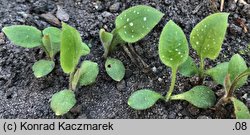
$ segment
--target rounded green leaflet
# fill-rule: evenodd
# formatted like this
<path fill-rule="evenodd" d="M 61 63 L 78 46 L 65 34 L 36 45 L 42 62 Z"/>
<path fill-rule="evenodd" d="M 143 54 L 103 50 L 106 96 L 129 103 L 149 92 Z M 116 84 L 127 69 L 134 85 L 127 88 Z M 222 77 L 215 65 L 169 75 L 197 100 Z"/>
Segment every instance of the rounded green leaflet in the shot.
<path fill-rule="evenodd" d="M 14 25 L 12 26 L 4 27 L 2 30 L 10 40 L 13 43 L 18 46 L 24 47 L 27 48 L 33 48 L 42 45 L 42 35 L 41 31 L 36 28 L 32 26 L 20 25 Z"/>
<path fill-rule="evenodd" d="M 133 43 L 138 41 L 146 36 L 159 22 L 163 16 L 164 14 L 157 10 L 151 7 L 143 5 L 139 5 L 130 8 L 124 11 L 117 17 L 115 22 L 116 26 L 116 30 L 119 34 L 121 38 L 125 41 L 129 43 Z"/>
<path fill-rule="evenodd" d="M 221 49 L 222 44 L 225 37 L 226 31 L 228 26 L 228 22 L 227 24 L 229 14 L 227 13 L 217 13 L 210 15 L 197 24 L 193 29 L 190 35 L 190 42 L 193 49 L 196 50 L 198 55 L 203 59 L 208 58 L 213 59 L 217 58 Z"/>
<path fill-rule="evenodd" d="M 79 81 L 80 86 L 84 86 L 92 84 L 96 81 L 97 76 L 99 72 L 99 68 L 97 63 L 90 61 L 83 61 L 83 62 L 80 68 L 80 75 L 81 73 Z"/>
<path fill-rule="evenodd" d="M 60 63 L 62 68 L 65 73 L 69 73 L 73 72 L 76 67 L 83 52 L 82 49 L 82 40 L 79 32 L 74 28 L 70 26 L 65 23 L 62 23 L 62 30 L 61 41 L 60 58 Z"/>
<path fill-rule="evenodd" d="M 129 97 L 128 101 L 128 105 L 134 109 L 139 110 L 143 110 L 147 109 L 151 107 L 160 99 L 164 99 L 164 97 L 160 94 L 155 92 L 150 89 L 142 89 L 140 90 L 139 90 L 135 92 Z"/>
<path fill-rule="evenodd" d="M 60 43 L 61 39 L 61 30 L 55 27 L 48 27 L 43 30 L 43 35 L 49 35 L 50 37 L 51 42 L 56 43 Z"/>
<path fill-rule="evenodd" d="M 187 60 L 189 54 L 188 43 L 184 33 L 181 28 L 177 25 L 171 20 L 165 25 L 165 26 L 161 34 L 159 44 L 159 55 L 162 62 L 167 66 L 171 67 L 172 69 L 176 69 Z"/>
<path fill-rule="evenodd" d="M 223 62 L 225 63 L 221 63 L 210 69 L 206 71 L 206 74 L 212 77 L 214 81 L 218 84 L 224 85 L 224 81 L 226 76 L 228 72 L 228 67 L 229 63 L 227 62 Z"/>
<path fill-rule="evenodd" d="M 121 81 L 123 78 L 125 74 L 125 68 L 123 64 L 120 60 L 112 58 L 107 58 L 106 62 L 105 63 L 105 68 L 107 73 L 113 80 L 117 81 Z"/>
<path fill-rule="evenodd" d="M 90 49 L 86 43 L 82 42 L 81 49 L 81 56 L 85 56 L 89 54 L 90 53 Z"/>
<path fill-rule="evenodd" d="M 76 103 L 75 95 L 73 91 L 72 90 L 68 90 L 67 89 L 63 90 L 54 94 L 52 97 L 50 105 L 52 110 L 54 111 L 57 116 L 59 115 L 63 115 L 67 113 Z"/>
<path fill-rule="evenodd" d="M 250 114 L 247 106 L 243 105 L 245 104 L 239 100 L 235 98 L 231 98 L 232 102 L 233 102 L 235 115 L 237 119 L 250 119 Z"/>
<path fill-rule="evenodd" d="M 172 100 L 185 100 L 197 107 L 200 108 L 207 108 L 211 107 L 215 104 L 216 98 L 214 92 L 209 88 L 205 86 L 197 86 L 188 91 L 177 95 L 172 96 L 171 99 Z"/>
<path fill-rule="evenodd" d="M 40 60 L 36 62 L 35 62 L 33 66 L 32 67 L 33 72 L 36 78 L 39 78 L 47 75 L 54 69 L 55 63 L 53 61 L 45 60 Z"/>
<path fill-rule="evenodd" d="M 45 47 L 49 52 L 51 57 L 53 57 L 56 53 L 60 51 L 61 34 L 61 30 L 55 27 L 49 27 L 43 30 L 43 44 Z M 49 40 L 49 44 L 48 42 Z"/>
<path fill-rule="evenodd" d="M 244 60 L 239 54 L 235 54 L 235 56 L 234 54 L 229 62 L 228 69 L 228 73 L 230 76 L 231 81 L 232 81 L 239 75 L 246 70 L 247 70 L 247 66 L 245 61 Z M 238 88 L 244 85 L 247 81 L 247 76 L 244 77 L 238 81 L 236 88 Z"/>
<path fill-rule="evenodd" d="M 198 74 L 199 72 L 199 70 L 192 58 L 189 56 L 187 60 L 182 64 L 180 65 L 178 71 L 179 69 L 180 74 L 182 74 L 182 75 L 187 77 L 191 77 Z"/>

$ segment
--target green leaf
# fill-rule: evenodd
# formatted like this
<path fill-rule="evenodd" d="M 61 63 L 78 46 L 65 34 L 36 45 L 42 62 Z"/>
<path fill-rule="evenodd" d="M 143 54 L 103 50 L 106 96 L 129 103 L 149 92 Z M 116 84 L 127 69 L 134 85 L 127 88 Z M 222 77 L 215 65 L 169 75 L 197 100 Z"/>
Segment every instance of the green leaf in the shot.
<path fill-rule="evenodd" d="M 42 45 L 42 35 L 41 31 L 36 28 L 32 26 L 20 25 L 14 25 L 12 26 L 4 27 L 2 30 L 10 40 L 12 42 L 18 46 L 19 46 L 27 48 L 31 48 L 36 47 Z"/>
<path fill-rule="evenodd" d="M 36 78 L 40 78 L 47 75 L 54 69 L 55 63 L 53 61 L 45 60 L 40 60 L 36 62 L 35 62 L 33 66 L 32 65 L 32 69 Z"/>
<path fill-rule="evenodd" d="M 138 5 L 140 6 L 135 6 L 128 9 L 124 11 L 117 17 L 115 22 L 117 31 L 123 40 L 129 43 L 133 43 L 138 41 L 146 36 L 159 22 L 163 16 L 164 14 L 157 10 L 151 7 L 142 5 Z"/>
<path fill-rule="evenodd" d="M 63 115 L 67 113 L 76 103 L 75 95 L 73 91 L 72 90 L 68 90 L 67 89 L 63 90 L 54 94 L 52 97 L 50 105 L 52 110 L 54 111 L 57 116 L 59 115 Z"/>
<path fill-rule="evenodd" d="M 226 31 L 228 26 L 228 22 L 227 24 L 229 14 L 227 13 L 217 13 L 210 15 L 204 19 L 194 27 L 190 35 L 190 42 L 193 49 L 196 50 L 198 55 L 203 59 L 208 58 L 213 59 L 217 58 L 221 49 L 222 44 L 225 37 Z"/>
<path fill-rule="evenodd" d="M 62 23 L 62 28 L 61 43 L 60 60 L 61 66 L 64 72 L 66 73 L 70 73 L 74 71 L 76 67 L 83 52 L 82 49 L 82 40 L 79 32 L 74 28 L 70 26 L 65 23 Z"/>
<path fill-rule="evenodd" d="M 243 105 L 245 104 L 239 100 L 235 98 L 231 98 L 232 102 L 233 102 L 235 114 L 237 119 L 250 119 L 250 114 L 247 106 Z"/>
<path fill-rule="evenodd" d="M 247 66 L 245 61 L 244 60 L 239 54 L 235 54 L 235 56 L 234 54 L 229 62 L 228 69 L 228 74 L 230 74 L 230 78 L 232 81 L 239 75 L 246 70 L 247 70 Z M 244 77 L 238 81 L 236 88 L 236 89 L 242 86 L 246 83 L 247 79 L 247 76 Z"/>
<path fill-rule="evenodd" d="M 104 29 L 101 29 L 99 33 L 99 36 L 101 41 L 104 48 L 104 57 L 106 58 L 108 55 L 111 43 L 112 43 L 113 38 L 113 34 L 105 31 Z"/>
<path fill-rule="evenodd" d="M 97 63 L 90 61 L 83 61 L 83 62 L 80 68 L 81 76 L 79 80 L 80 86 L 84 86 L 92 84 L 96 81 L 97 76 L 99 72 L 99 68 Z"/>
<path fill-rule="evenodd" d="M 123 64 L 120 60 L 112 58 L 107 58 L 106 62 L 105 63 L 105 68 L 107 73 L 113 80 L 117 81 L 121 81 L 123 78 L 125 74 L 125 68 Z"/>
<path fill-rule="evenodd" d="M 129 97 L 128 101 L 128 105 L 134 109 L 139 110 L 143 110 L 147 109 L 151 107 L 160 99 L 164 99 L 164 97 L 158 93 L 155 92 L 149 89 L 142 89 L 140 90 L 139 90 L 135 92 Z"/>
<path fill-rule="evenodd" d="M 45 47 L 50 53 L 51 57 L 52 57 L 57 53 L 60 51 L 61 34 L 61 30 L 55 27 L 49 27 L 43 30 L 43 32 L 44 37 L 43 38 L 43 42 Z M 46 40 L 48 40 L 48 38 L 50 43 L 47 42 L 46 44 Z M 47 35 L 50 37 L 45 36 Z M 45 40 L 45 44 L 44 42 Z"/>
<path fill-rule="evenodd" d="M 197 107 L 200 108 L 207 108 L 211 107 L 215 104 L 216 98 L 214 92 L 209 88 L 205 86 L 197 86 L 188 91 L 177 95 L 172 96 L 170 99 L 173 100 L 185 100 Z"/>
<path fill-rule="evenodd" d="M 180 66 L 178 70 L 179 70 L 180 74 L 181 74 L 186 77 L 191 77 L 197 74 L 198 74 L 199 70 L 192 58 L 189 56 L 187 60 L 182 64 Z"/>
<path fill-rule="evenodd" d="M 212 77 L 214 81 L 218 84 L 224 85 L 224 81 L 226 76 L 228 72 L 228 67 L 229 63 L 227 62 L 223 62 L 225 63 L 221 63 L 214 67 L 206 71 L 206 74 Z"/>
<path fill-rule="evenodd" d="M 60 43 L 61 41 L 61 30 L 55 27 L 47 27 L 47 28 L 43 30 L 43 35 L 49 35 L 51 40 L 51 42 L 56 43 Z"/>
<path fill-rule="evenodd" d="M 90 49 L 87 44 L 86 44 L 82 42 L 81 46 L 80 50 L 81 48 L 80 52 L 81 51 L 80 55 L 83 56 L 85 56 L 89 54 L 90 53 Z"/>
<path fill-rule="evenodd" d="M 188 47 L 188 43 L 184 33 L 183 33 L 182 29 L 171 20 L 165 25 L 160 37 L 159 48 L 159 55 L 162 62 L 167 66 L 171 67 L 172 69 L 176 69 L 188 59 L 189 50 Z"/>

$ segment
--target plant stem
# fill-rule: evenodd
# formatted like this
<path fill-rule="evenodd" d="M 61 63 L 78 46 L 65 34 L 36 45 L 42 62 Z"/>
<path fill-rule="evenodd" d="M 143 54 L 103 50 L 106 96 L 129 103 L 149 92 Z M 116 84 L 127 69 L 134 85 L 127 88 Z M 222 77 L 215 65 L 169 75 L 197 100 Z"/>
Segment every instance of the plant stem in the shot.
<path fill-rule="evenodd" d="M 141 65 L 142 63 L 143 72 L 146 73 L 150 71 L 149 66 L 140 56 L 140 55 L 137 54 L 132 44 L 128 43 L 128 46 L 131 51 L 134 55 L 136 59 L 139 63 Z"/>
<path fill-rule="evenodd" d="M 205 73 L 204 68 L 204 60 L 201 56 L 200 61 L 200 65 L 199 69 L 200 67 L 199 75 L 199 79 L 198 83 L 201 84 L 203 83 L 204 77 L 204 71 Z"/>
<path fill-rule="evenodd" d="M 123 49 L 128 56 L 129 56 L 133 63 L 135 63 L 138 67 L 138 64 L 136 60 L 134 58 L 132 54 L 129 50 L 126 44 L 124 44 L 122 45 Z"/>
<path fill-rule="evenodd" d="M 73 89 L 72 83 L 73 81 L 75 71 L 70 73 L 69 82 L 69 89 L 73 91 L 76 89 Z"/>
<path fill-rule="evenodd" d="M 169 101 L 170 98 L 174 89 L 175 84 L 176 80 L 177 68 L 173 68 L 172 70 L 171 77 L 171 84 L 168 92 L 166 96 L 166 101 Z"/>
<path fill-rule="evenodd" d="M 41 47 L 44 51 L 47 57 L 49 57 L 52 62 L 54 58 L 50 56 L 49 52 L 47 50 L 43 44 L 42 43 Z"/>

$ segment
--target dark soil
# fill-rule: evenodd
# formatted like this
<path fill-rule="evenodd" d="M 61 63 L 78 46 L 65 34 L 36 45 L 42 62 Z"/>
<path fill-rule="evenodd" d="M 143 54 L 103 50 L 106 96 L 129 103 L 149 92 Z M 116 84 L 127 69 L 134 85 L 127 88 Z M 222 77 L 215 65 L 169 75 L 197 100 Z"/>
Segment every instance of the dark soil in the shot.
<path fill-rule="evenodd" d="M 39 15 L 50 12 L 55 16 L 58 4 L 69 16 L 67 23 L 75 27 L 80 31 L 82 38 L 91 48 L 91 54 L 83 58 L 98 62 L 100 69 L 100 73 L 95 84 L 91 86 L 80 88 L 77 92 L 77 105 L 69 113 L 62 117 L 56 117 L 49 106 L 49 101 L 53 93 L 67 88 L 68 84 L 68 76 L 63 73 L 58 60 L 59 56 L 57 54 L 57 65 L 54 71 L 46 77 L 40 79 L 36 79 L 33 74 L 31 68 L 34 62 L 45 57 L 44 52 L 38 48 L 34 49 L 25 49 L 14 45 L 0 32 L 0 118 L 133 118 L 169 118 L 173 119 L 220 118 L 234 118 L 232 105 L 227 105 L 219 117 L 214 111 L 209 109 L 205 110 L 196 108 L 184 101 L 176 101 L 168 103 L 160 102 L 150 109 L 143 111 L 136 111 L 132 109 L 127 105 L 127 101 L 132 92 L 142 88 L 151 88 L 158 92 L 165 94 L 170 84 L 170 69 L 160 62 L 157 49 L 159 36 L 164 25 L 171 19 L 183 28 L 188 38 L 193 27 L 201 20 L 210 14 L 216 11 L 209 0 L 122 0 L 104 0 L 100 1 L 92 0 L 0 0 L 0 30 L 5 26 L 20 24 L 32 25 L 42 29 L 48 26 L 57 24 L 46 20 Z M 156 8 L 166 14 L 160 23 L 147 37 L 134 45 L 138 53 L 150 66 L 155 72 L 156 77 L 151 78 L 134 65 L 121 48 L 111 55 L 111 56 L 122 60 L 127 68 L 125 79 L 118 83 L 110 79 L 104 70 L 103 49 L 98 36 L 99 29 L 104 28 L 110 31 L 114 28 L 114 19 L 123 10 L 138 4 L 149 5 Z M 233 3 L 233 0 L 229 0 L 225 5 L 225 12 L 230 12 L 228 31 L 223 46 L 222 51 L 216 61 L 206 60 L 206 68 L 209 68 L 220 62 L 228 61 L 233 54 L 241 52 L 247 49 L 250 42 L 250 6 Z M 190 78 L 186 78 L 179 75 L 177 81 L 174 94 L 189 90 L 196 81 L 196 77 Z M 239 89 L 236 96 L 250 107 L 250 81 L 245 86 Z M 209 86 L 217 93 L 217 97 L 221 95 L 221 87 L 213 84 L 210 78 L 206 78 L 205 84 Z M 246 53 L 241 54 L 250 66 L 250 56 Z M 192 49 L 191 54 L 193 58 L 198 58 Z M 249 30 L 244 32 L 244 27 Z M 219 9 L 219 3 L 214 3 L 216 4 Z M 246 0 L 249 4 L 250 0 Z"/>

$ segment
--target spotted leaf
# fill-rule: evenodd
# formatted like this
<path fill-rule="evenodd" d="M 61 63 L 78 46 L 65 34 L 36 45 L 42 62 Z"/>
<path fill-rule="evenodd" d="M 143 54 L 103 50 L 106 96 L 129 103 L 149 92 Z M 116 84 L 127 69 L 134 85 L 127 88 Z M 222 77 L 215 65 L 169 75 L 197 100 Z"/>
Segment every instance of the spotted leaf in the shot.
<path fill-rule="evenodd" d="M 112 58 L 108 58 L 105 63 L 105 67 L 106 71 L 111 78 L 116 81 L 121 81 L 123 78 L 125 74 L 125 68 L 123 64 L 120 60 Z"/>
<path fill-rule="evenodd" d="M 151 7 L 142 5 L 138 5 L 140 6 L 135 6 L 124 11 L 117 17 L 115 22 L 116 24 L 116 31 L 120 36 L 123 40 L 129 43 L 133 43 L 138 41 L 146 36 L 159 22 L 163 16 L 164 14 L 157 10 Z"/>
<path fill-rule="evenodd" d="M 222 44 L 225 37 L 226 32 L 228 24 L 228 22 L 227 24 L 229 14 L 227 13 L 216 13 L 209 16 L 204 19 L 194 27 L 191 33 L 190 38 L 190 42 L 193 49 L 196 50 L 198 55 L 203 59 L 208 58 L 213 59 L 217 58 L 221 49 Z"/>
<path fill-rule="evenodd" d="M 177 25 L 171 20 L 165 25 L 160 37 L 159 48 L 159 55 L 161 60 L 165 65 L 176 69 L 187 60 L 189 52 L 187 39 L 186 38 L 184 33 L 181 28 Z"/>
<path fill-rule="evenodd" d="M 143 90 L 139 90 L 135 92 L 129 97 L 128 101 L 128 105 L 134 109 L 139 110 L 143 110 L 147 109 L 151 107 L 160 99 L 164 99 L 164 97 L 158 93 L 155 92 L 149 89 L 141 89 Z"/>
<path fill-rule="evenodd" d="M 185 100 L 197 107 L 200 108 L 207 108 L 211 107 L 215 104 L 216 98 L 214 92 L 209 88 L 205 86 L 197 86 L 188 91 L 177 95 L 172 96 L 170 99 L 173 100 Z"/>
<path fill-rule="evenodd" d="M 239 100 L 235 98 L 231 98 L 232 101 L 234 106 L 234 111 L 237 119 L 250 119 L 250 114 L 247 106 L 243 105 L 245 104 Z"/>
<path fill-rule="evenodd" d="M 36 28 L 32 26 L 20 25 L 14 25 L 12 26 L 4 27 L 2 30 L 10 40 L 12 42 L 18 46 L 19 46 L 27 48 L 31 48 L 36 47 L 42 45 L 42 35 L 41 31 Z"/>
<path fill-rule="evenodd" d="M 54 111 L 56 115 L 63 115 L 65 114 L 75 105 L 76 101 L 74 92 L 72 90 L 68 90 L 66 89 L 64 90 L 63 90 L 54 94 L 52 97 L 50 105 L 52 110 Z"/>

